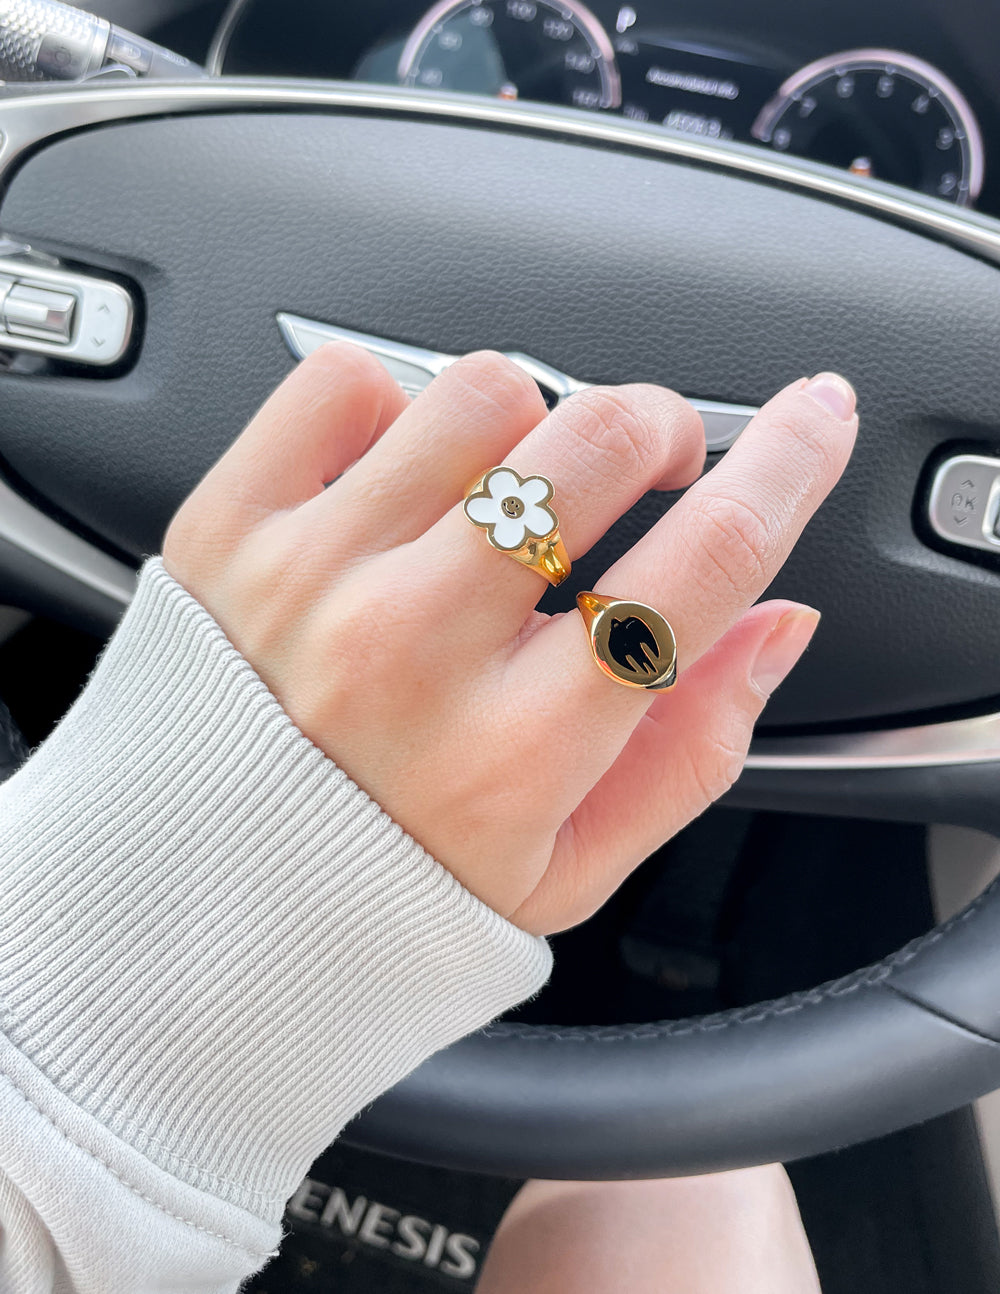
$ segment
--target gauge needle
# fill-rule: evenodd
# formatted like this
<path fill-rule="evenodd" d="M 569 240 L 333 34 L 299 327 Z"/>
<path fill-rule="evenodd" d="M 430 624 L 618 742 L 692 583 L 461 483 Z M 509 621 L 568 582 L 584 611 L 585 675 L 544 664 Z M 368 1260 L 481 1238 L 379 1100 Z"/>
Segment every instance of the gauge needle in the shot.
<path fill-rule="evenodd" d="M 849 170 L 851 174 L 868 178 L 873 177 L 873 166 L 871 158 L 866 156 L 859 156 L 854 159 L 850 165 Z"/>
<path fill-rule="evenodd" d="M 497 97 L 503 100 L 508 100 L 513 101 L 518 99 L 518 88 L 513 82 L 507 82 L 502 84 L 497 93 Z"/>

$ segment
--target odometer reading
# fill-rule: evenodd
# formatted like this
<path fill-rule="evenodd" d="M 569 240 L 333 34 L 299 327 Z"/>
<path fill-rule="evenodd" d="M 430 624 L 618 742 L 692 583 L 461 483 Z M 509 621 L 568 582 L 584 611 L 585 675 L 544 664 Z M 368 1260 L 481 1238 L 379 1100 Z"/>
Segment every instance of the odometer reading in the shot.
<path fill-rule="evenodd" d="M 975 200 L 983 183 L 983 140 L 972 109 L 956 86 L 942 72 L 911 56 L 886 50 L 855 50 L 821 59 L 792 76 L 759 115 L 752 129 L 754 137 L 780 151 L 806 156 L 864 177 L 874 177 L 921 191 L 963 206 Z"/>
<path fill-rule="evenodd" d="M 609 38 L 592 14 L 574 0 L 443 0 L 426 14 L 408 39 L 399 63 L 399 81 L 405 85 L 494 95 L 501 98 L 563 103 L 589 109 L 616 109 L 621 103 L 620 82 Z"/>

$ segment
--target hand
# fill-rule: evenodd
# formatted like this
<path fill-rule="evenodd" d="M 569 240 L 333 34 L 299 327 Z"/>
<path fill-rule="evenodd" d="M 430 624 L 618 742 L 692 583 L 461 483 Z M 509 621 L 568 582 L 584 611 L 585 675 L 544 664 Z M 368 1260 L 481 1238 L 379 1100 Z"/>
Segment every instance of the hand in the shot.
<path fill-rule="evenodd" d="M 703 478 L 704 438 L 699 416 L 681 396 L 652 386 L 589 389 L 548 413 L 535 384 L 503 356 L 485 352 L 457 361 L 411 404 L 383 367 L 363 351 L 335 343 L 314 353 L 294 371 L 180 509 L 165 539 L 165 566 L 213 615 L 302 731 L 479 898 L 529 931 L 547 934 L 587 917 L 639 862 L 722 794 L 736 778 L 767 695 L 795 664 L 817 624 L 818 613 L 786 601 L 752 605 L 771 582 L 809 518 L 836 482 L 851 452 L 857 426 L 852 388 L 834 374 L 793 383 L 765 406 L 722 461 Z M 620 687 L 596 668 L 579 613 L 547 617 L 535 610 L 545 580 L 492 548 L 461 512 L 464 491 L 479 474 L 500 463 L 552 479 L 561 532 L 571 558 L 578 558 L 648 489 L 696 485 L 598 582 L 597 591 L 649 603 L 664 613 L 676 632 L 681 675 L 675 690 L 659 694 Z"/>

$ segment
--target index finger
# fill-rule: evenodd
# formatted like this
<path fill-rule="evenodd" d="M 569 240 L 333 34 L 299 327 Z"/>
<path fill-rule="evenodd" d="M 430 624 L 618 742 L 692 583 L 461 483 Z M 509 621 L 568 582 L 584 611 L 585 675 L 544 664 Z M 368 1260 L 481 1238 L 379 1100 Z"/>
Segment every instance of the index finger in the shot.
<path fill-rule="evenodd" d="M 599 580 L 596 591 L 607 596 L 635 600 L 657 608 L 675 629 L 680 669 L 694 662 L 762 595 L 777 574 L 805 526 L 839 478 L 849 458 L 857 432 L 854 390 L 836 374 L 821 374 L 809 381 L 802 379 L 782 391 L 761 409 L 723 460 L 689 489 L 680 501 Z M 577 615 L 569 615 L 550 624 L 527 645 L 531 651 L 546 650 L 554 661 L 581 660 L 589 678 L 588 697 L 618 695 L 620 712 L 642 710 L 643 693 L 614 686 L 595 668 Z M 631 706 L 623 698 L 636 697 Z"/>

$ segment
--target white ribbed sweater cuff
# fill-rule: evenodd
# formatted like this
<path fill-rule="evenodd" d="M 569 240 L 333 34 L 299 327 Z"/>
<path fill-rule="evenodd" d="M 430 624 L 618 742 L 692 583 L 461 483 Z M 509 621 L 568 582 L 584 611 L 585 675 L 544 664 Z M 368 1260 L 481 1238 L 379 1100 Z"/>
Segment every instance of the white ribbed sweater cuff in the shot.
<path fill-rule="evenodd" d="M 83 695 L 50 739 L 0 792 L 0 1028 L 47 1080 L 116 1136 L 179 1179 L 266 1218 L 275 1218 L 311 1161 L 353 1115 L 432 1053 L 539 989 L 551 969 L 549 947 L 506 921 L 471 895 L 298 730 L 206 611 L 153 560 L 142 572 L 138 593 Z"/>

